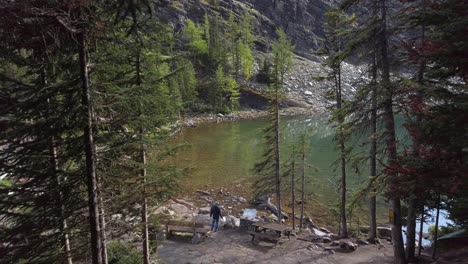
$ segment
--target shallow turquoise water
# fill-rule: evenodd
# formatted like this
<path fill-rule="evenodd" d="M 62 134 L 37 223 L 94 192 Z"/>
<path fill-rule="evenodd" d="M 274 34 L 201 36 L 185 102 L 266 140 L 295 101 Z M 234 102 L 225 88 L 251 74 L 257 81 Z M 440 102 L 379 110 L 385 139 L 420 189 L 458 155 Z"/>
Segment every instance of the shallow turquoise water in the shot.
<path fill-rule="evenodd" d="M 188 177 L 192 189 L 204 188 L 206 185 L 227 187 L 233 184 L 243 184 L 247 188 L 250 181 L 255 176 L 252 170 L 254 165 L 260 158 L 264 147 L 263 130 L 267 125 L 267 119 L 258 119 L 254 120 L 245 120 L 230 122 L 204 124 L 194 128 L 185 129 L 177 139 L 177 142 L 184 142 L 191 144 L 189 148 L 180 152 L 177 157 L 177 164 L 191 168 Z M 324 117 L 295 117 L 293 118 L 283 118 L 281 122 L 281 156 L 283 161 L 290 160 L 292 145 L 299 144 L 299 137 L 305 133 L 307 149 L 306 157 L 307 161 L 306 175 L 308 179 L 308 189 L 320 200 L 326 202 L 334 202 L 338 194 L 336 190 L 339 179 L 339 170 L 335 172 L 335 167 L 334 163 L 338 157 L 338 153 L 333 142 L 334 130 Z M 366 165 L 362 168 L 362 176 L 352 169 L 348 168 L 348 184 L 351 192 L 357 189 L 368 180 Z M 356 151 L 368 151 L 362 148 Z M 359 140 L 354 140 L 357 147 Z"/>

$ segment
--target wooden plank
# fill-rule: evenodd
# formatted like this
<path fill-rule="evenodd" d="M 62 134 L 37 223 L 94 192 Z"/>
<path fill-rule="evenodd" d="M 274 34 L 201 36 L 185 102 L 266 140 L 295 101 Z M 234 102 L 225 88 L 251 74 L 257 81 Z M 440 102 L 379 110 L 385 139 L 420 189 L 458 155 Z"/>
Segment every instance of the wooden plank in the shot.
<path fill-rule="evenodd" d="M 180 226 L 168 226 L 168 233 L 174 232 L 189 233 L 194 233 L 194 228 L 190 227 Z"/>
<path fill-rule="evenodd" d="M 209 230 L 208 228 L 197 228 L 182 226 L 176 226 L 169 225 L 167 226 L 167 230 L 168 234 L 170 232 L 191 233 L 194 233 L 207 234 Z"/>

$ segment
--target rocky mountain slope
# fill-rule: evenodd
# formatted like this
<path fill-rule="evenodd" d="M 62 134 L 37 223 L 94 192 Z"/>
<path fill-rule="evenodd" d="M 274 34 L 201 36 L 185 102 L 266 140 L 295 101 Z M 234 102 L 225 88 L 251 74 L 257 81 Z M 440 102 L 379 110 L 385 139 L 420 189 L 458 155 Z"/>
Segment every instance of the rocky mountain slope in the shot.
<path fill-rule="evenodd" d="M 323 36 L 324 13 L 332 6 L 332 0 L 193 0 L 163 0 L 157 15 L 170 24 L 176 32 L 180 32 L 185 25 L 188 18 L 196 22 L 202 22 L 206 14 L 217 14 L 227 19 L 232 12 L 237 17 L 246 12 L 253 16 L 254 33 L 257 38 L 255 42 L 258 52 L 264 54 L 270 50 L 272 41 L 276 38 L 275 28 L 283 28 L 295 46 L 295 66 L 290 72 L 284 84 L 286 88 L 289 101 L 289 105 L 311 108 L 315 111 L 323 112 L 325 107 L 330 103 L 324 97 L 324 92 L 332 87 L 328 81 L 316 81 L 316 78 L 325 76 L 325 72 L 321 66 L 322 58 L 312 55 L 320 46 L 320 40 Z M 364 68 L 345 63 L 343 68 L 344 95 L 351 95 L 354 90 L 353 87 L 359 79 L 365 72 Z M 250 82 L 241 84 L 245 87 L 260 91 L 265 88 L 264 84 L 259 83 L 253 78 Z"/>
<path fill-rule="evenodd" d="M 330 7 L 330 0 L 219 0 L 163 0 L 159 9 L 159 16 L 171 23 L 176 31 L 180 31 L 185 24 L 185 21 L 188 17 L 196 22 L 201 22 L 205 14 L 218 14 L 227 19 L 232 12 L 236 17 L 244 13 L 250 14 L 253 18 L 255 34 L 258 37 L 257 42 L 257 47 L 263 51 L 268 51 L 271 40 L 275 38 L 275 30 L 279 27 L 285 31 L 295 45 L 297 53 L 306 55 L 320 46 L 319 40 L 323 35 L 323 28 L 324 14 Z"/>

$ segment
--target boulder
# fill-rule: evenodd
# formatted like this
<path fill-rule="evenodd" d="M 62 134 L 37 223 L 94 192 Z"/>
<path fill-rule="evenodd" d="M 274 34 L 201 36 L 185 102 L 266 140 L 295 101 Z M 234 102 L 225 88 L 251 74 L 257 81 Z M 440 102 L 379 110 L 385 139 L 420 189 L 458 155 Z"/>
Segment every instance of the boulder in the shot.
<path fill-rule="evenodd" d="M 319 229 L 318 228 L 310 217 L 305 217 L 304 220 L 304 225 L 310 229 L 311 229 L 311 230 L 315 228 L 315 229 Z"/>
<path fill-rule="evenodd" d="M 314 234 L 318 236 L 323 237 L 327 235 L 328 234 L 324 232 L 319 230 L 319 229 L 314 228 L 310 229 L 312 230 Z"/>
<path fill-rule="evenodd" d="M 278 221 L 278 219 L 276 215 L 275 214 L 271 214 L 268 218 L 273 221 Z"/>
<path fill-rule="evenodd" d="M 200 196 L 200 199 L 204 200 L 209 203 L 211 204 L 213 202 L 213 198 L 210 196 Z"/>
<path fill-rule="evenodd" d="M 151 214 L 158 215 L 174 216 L 175 214 L 175 212 L 167 207 L 166 206 L 162 206 L 158 208 Z"/>
<path fill-rule="evenodd" d="M 229 215 L 225 217 L 225 228 L 236 228 L 240 226 L 240 219 L 235 217 L 236 216 Z"/>
<path fill-rule="evenodd" d="M 194 219 L 195 223 L 199 224 L 203 224 L 205 226 L 210 226 L 211 224 L 209 215 L 199 214 L 198 214 L 194 216 Z"/>
<path fill-rule="evenodd" d="M 392 233 L 391 228 L 385 227 L 377 227 L 377 231 L 379 236 L 382 237 L 388 238 L 389 237 L 391 238 L 392 237 Z"/>
<path fill-rule="evenodd" d="M 194 235 L 192 239 L 192 244 L 198 244 L 202 242 L 204 238 L 204 236 L 202 234 L 198 233 Z"/>
<path fill-rule="evenodd" d="M 358 245 L 350 241 L 342 240 L 344 241 L 340 241 L 339 244 L 340 248 L 348 251 L 355 251 L 357 249 Z"/>
<path fill-rule="evenodd" d="M 330 237 L 326 236 L 325 235 L 322 239 L 323 244 L 324 243 L 328 243 L 332 242 L 332 239 Z"/>
<path fill-rule="evenodd" d="M 267 204 L 271 203 L 271 199 L 268 195 L 265 195 L 258 197 L 255 202 L 257 204 Z"/>
<path fill-rule="evenodd" d="M 209 207 L 201 207 L 203 208 L 199 208 L 198 214 L 202 214 L 205 215 L 210 214 L 210 212 L 211 208 Z"/>
<path fill-rule="evenodd" d="M 369 245 L 369 242 L 365 240 L 361 239 L 357 239 L 356 243 L 359 245 Z"/>
<path fill-rule="evenodd" d="M 242 203 L 247 203 L 247 199 L 246 199 L 243 197 L 242 196 L 230 195 L 230 197 L 229 198 L 234 201 L 236 201 Z"/>
<path fill-rule="evenodd" d="M 114 221 L 122 220 L 123 216 L 122 214 L 114 214 L 111 216 L 111 220 Z"/>
<path fill-rule="evenodd" d="M 169 208 L 175 212 L 175 214 L 179 215 L 183 215 L 191 213 L 191 210 L 186 206 L 182 204 L 175 203 L 170 205 L 169 204 Z"/>
<path fill-rule="evenodd" d="M 194 204 L 190 202 L 186 201 L 182 199 L 174 199 L 176 203 L 181 204 L 187 206 L 187 207 L 193 209 L 191 208 L 195 208 Z"/>
<path fill-rule="evenodd" d="M 331 233 L 328 229 L 322 227 L 318 228 L 323 232 L 328 233 L 326 234 Z"/>
<path fill-rule="evenodd" d="M 209 215 L 198 214 L 193 217 L 193 221 L 197 224 L 201 224 L 205 226 L 211 226 L 211 219 Z M 218 226 L 220 228 L 225 226 L 226 222 L 226 217 L 223 217 L 219 219 Z"/>

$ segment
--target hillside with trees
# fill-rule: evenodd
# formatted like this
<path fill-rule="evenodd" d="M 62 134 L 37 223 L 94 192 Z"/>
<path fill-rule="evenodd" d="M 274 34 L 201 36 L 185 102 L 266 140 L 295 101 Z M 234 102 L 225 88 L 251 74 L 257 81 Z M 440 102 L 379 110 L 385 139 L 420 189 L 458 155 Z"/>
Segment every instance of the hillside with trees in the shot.
<path fill-rule="evenodd" d="M 236 0 L 127 0 L 87 1 L 4 0 L 0 5 L 0 263 L 156 263 L 159 236 L 169 236 L 160 229 L 169 220 L 156 213 L 187 193 L 181 186 L 191 186 L 191 169 L 182 162 L 173 162 L 178 153 L 191 145 L 174 143 L 187 124 L 187 119 L 201 117 L 202 121 L 220 122 L 243 117 L 243 113 L 254 113 L 253 117 L 266 116 L 268 125 L 260 133 L 263 138 L 261 152 L 253 166 L 251 186 L 235 187 L 251 191 L 251 200 L 231 195 L 239 204 L 252 202 L 273 216 L 272 221 L 292 228 L 298 235 L 320 229 L 304 213 L 304 206 L 314 209 L 304 193 L 312 178 L 307 158 L 308 138 L 318 131 L 304 130 L 299 138 L 291 139 L 281 131 L 288 108 L 295 109 L 307 117 L 325 116 L 333 132 L 334 147 L 339 154 L 335 163 L 326 165 L 338 171 L 336 216 L 330 224 L 336 233 L 334 240 L 362 239 L 367 244 L 380 244 L 377 214 L 378 200 L 388 205 L 392 263 L 425 263 L 426 259 L 421 253 L 423 223 L 433 217 L 431 257 L 433 261 L 443 254 L 437 248 L 441 236 L 456 231 L 461 234 L 468 229 L 468 47 L 467 40 L 468 16 L 465 1 L 455 0 L 376 1 Z M 365 234 L 353 228 L 351 218 L 357 207 L 366 217 L 368 229 Z M 365 186 L 349 188 L 349 175 L 354 172 L 366 177 Z M 451 225 L 439 227 L 440 210 L 446 211 Z M 396 135 L 401 129 L 408 135 L 404 140 Z M 196 218 L 184 219 L 195 229 Z M 289 140 L 295 142 L 291 150 L 283 146 Z M 207 195 L 204 190 L 197 190 L 196 198 Z M 467 245 L 462 242 L 459 250 L 466 253 Z M 196 205 L 185 203 L 184 207 L 196 210 Z M 301 205 L 300 216 L 295 212 L 296 203 Z M 233 223 L 242 220 L 229 216 Z"/>

